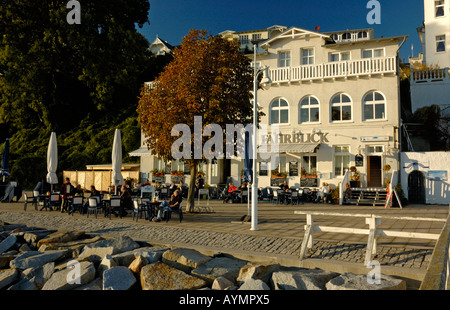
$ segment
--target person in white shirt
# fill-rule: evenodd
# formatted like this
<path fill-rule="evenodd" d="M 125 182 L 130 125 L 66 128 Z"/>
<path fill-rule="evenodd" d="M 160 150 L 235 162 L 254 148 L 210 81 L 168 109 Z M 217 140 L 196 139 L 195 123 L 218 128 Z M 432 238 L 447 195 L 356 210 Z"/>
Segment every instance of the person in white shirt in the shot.
<path fill-rule="evenodd" d="M 322 183 L 322 186 L 317 196 L 317 198 L 316 202 L 319 202 L 326 197 L 326 195 L 330 193 L 329 187 L 327 183 L 323 182 L 325 183 Z"/>

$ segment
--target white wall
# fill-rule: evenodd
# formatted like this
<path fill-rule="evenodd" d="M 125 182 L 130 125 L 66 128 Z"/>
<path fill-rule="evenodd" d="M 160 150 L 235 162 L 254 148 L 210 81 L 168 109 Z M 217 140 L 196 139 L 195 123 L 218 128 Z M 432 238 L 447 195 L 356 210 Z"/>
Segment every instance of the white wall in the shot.
<path fill-rule="evenodd" d="M 450 152 L 405 152 L 401 154 L 401 163 L 402 167 L 401 172 L 401 183 L 406 197 L 408 198 L 408 176 L 412 171 L 417 170 L 421 171 L 425 177 L 425 196 L 427 204 L 442 204 L 446 205 L 450 204 L 450 179 L 449 181 L 450 173 Z M 434 171 L 437 170 L 442 170 L 447 171 L 447 181 L 438 181 L 430 178 L 429 171 Z"/>

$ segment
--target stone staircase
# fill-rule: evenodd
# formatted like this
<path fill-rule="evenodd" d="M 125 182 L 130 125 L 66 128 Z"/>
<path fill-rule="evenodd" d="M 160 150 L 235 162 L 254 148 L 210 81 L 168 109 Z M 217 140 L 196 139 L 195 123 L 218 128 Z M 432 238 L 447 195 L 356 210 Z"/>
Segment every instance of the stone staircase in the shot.
<path fill-rule="evenodd" d="M 382 188 L 351 188 L 349 196 L 344 198 L 344 204 L 351 205 L 363 205 L 380 206 L 384 206 L 386 201 L 386 197 L 387 191 Z"/>

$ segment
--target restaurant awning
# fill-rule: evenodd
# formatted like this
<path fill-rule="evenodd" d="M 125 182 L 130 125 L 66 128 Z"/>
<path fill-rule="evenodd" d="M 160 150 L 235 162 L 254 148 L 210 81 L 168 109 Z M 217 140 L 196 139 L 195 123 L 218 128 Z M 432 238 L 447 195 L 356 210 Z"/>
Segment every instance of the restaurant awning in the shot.
<path fill-rule="evenodd" d="M 145 147 L 142 147 L 138 149 L 128 153 L 130 157 L 131 156 L 139 157 L 146 156 L 152 156 L 151 151 Z"/>
<path fill-rule="evenodd" d="M 281 153 L 314 153 L 319 145 L 321 144 L 319 143 L 299 143 L 297 144 L 279 144 L 278 148 L 278 152 Z M 272 152 L 272 148 L 271 145 L 261 145 L 257 148 L 259 148 L 259 153 L 268 153 Z"/>

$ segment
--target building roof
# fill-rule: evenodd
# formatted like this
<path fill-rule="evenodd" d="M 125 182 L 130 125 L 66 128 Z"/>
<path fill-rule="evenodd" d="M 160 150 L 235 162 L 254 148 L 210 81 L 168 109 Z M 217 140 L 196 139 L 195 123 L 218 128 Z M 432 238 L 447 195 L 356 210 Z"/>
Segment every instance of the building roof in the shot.
<path fill-rule="evenodd" d="M 289 38 L 294 38 L 300 36 L 309 35 L 313 35 L 325 38 L 331 40 L 330 36 L 325 34 L 296 27 L 291 27 L 285 31 L 261 44 L 262 47 L 267 46 L 269 46 L 271 43 L 280 39 Z"/>

